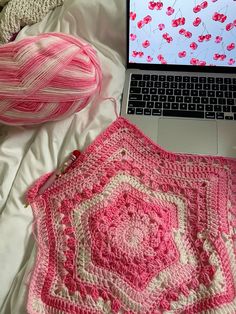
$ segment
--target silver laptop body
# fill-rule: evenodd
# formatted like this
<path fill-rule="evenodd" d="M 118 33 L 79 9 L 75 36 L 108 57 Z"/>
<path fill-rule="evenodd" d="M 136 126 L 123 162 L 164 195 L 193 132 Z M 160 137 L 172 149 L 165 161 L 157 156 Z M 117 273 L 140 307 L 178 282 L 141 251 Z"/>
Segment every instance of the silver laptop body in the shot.
<path fill-rule="evenodd" d="M 176 152 L 236 157 L 236 31 L 236 2 L 227 0 L 224 7 L 221 1 L 200 1 L 197 6 L 194 1 L 179 0 L 172 7 L 163 2 L 132 0 L 127 0 L 127 69 L 122 103 L 121 114 L 139 127 L 149 137 L 164 148 L 171 151 Z"/>

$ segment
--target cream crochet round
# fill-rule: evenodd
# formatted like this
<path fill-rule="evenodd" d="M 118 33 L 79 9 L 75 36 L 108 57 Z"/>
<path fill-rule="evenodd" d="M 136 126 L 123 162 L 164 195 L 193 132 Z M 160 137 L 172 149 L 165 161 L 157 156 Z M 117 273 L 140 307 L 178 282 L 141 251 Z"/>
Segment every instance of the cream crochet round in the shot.
<path fill-rule="evenodd" d="M 0 5 L 6 4 L 0 14 L 0 43 L 5 43 L 9 41 L 15 33 L 19 32 L 22 27 L 26 25 L 30 25 L 40 21 L 48 12 L 58 6 L 63 4 L 64 0 L 36 0 L 38 1 L 32 0 L 10 0 L 7 4 L 5 0 L 0 0 Z"/>

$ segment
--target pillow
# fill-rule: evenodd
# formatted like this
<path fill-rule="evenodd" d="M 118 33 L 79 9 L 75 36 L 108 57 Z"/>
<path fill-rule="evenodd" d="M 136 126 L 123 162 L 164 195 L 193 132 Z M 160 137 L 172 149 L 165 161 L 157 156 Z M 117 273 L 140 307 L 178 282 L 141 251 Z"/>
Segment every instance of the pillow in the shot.
<path fill-rule="evenodd" d="M 102 74 L 100 64 L 96 52 L 91 45 L 73 36 L 60 33 L 48 33 L 26 38 L 19 41 L 6 44 L 0 47 L 0 122 L 7 124 L 15 125 L 38 124 L 46 121 L 63 119 L 85 107 L 90 101 L 100 87 Z"/>

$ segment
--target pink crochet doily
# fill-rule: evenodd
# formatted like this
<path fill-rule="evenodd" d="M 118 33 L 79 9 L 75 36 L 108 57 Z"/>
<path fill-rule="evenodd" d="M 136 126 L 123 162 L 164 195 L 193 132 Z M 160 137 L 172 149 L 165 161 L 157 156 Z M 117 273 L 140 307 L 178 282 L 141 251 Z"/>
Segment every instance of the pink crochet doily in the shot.
<path fill-rule="evenodd" d="M 117 313 L 121 314 L 202 313 L 236 313 L 236 219 L 236 160 L 226 158 L 175 154 L 165 151 L 142 134 L 138 129 L 123 118 L 119 118 L 78 157 L 68 172 L 54 182 L 41 196 L 37 192 L 44 179 L 39 180 L 29 192 L 28 197 L 33 209 L 37 226 L 38 249 L 36 264 L 31 280 L 27 308 L 30 314 L 61 314 L 65 313 L 92 314 Z"/>

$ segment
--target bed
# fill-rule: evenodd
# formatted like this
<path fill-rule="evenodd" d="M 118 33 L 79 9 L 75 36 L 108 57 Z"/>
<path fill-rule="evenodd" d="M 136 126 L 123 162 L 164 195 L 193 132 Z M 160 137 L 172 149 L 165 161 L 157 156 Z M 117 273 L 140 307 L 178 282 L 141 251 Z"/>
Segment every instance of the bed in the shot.
<path fill-rule="evenodd" d="M 83 150 L 116 118 L 115 107 L 113 102 L 107 98 L 111 97 L 115 98 L 119 107 L 124 82 L 125 64 L 125 1 L 107 0 L 65 0 L 64 5 L 52 11 L 40 22 L 31 26 L 24 27 L 17 36 L 16 40 L 46 32 L 62 32 L 83 38 L 93 45 L 97 51 L 102 66 L 103 76 L 102 90 L 98 98 L 81 111 L 62 121 L 56 122 L 49 122 L 39 126 L 25 127 L 0 126 L 0 252 L 0 314 L 25 314 L 29 282 L 36 251 L 35 239 L 32 233 L 34 224 L 31 206 L 25 206 L 25 193 L 35 180 L 42 175 L 55 169 L 63 162 L 70 152 L 76 149 Z"/>

